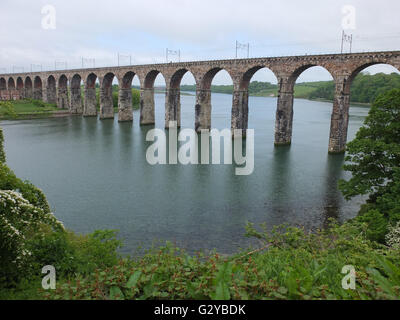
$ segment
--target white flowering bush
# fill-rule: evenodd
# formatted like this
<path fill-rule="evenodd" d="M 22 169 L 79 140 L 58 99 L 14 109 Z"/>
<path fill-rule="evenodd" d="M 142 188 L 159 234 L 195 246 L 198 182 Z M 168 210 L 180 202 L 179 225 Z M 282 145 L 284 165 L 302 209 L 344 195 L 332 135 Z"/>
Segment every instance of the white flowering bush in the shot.
<path fill-rule="evenodd" d="M 389 246 L 393 248 L 400 249 L 400 223 L 399 221 L 396 225 L 389 227 L 389 231 L 387 235 L 386 236 L 386 242 L 388 245 Z"/>
<path fill-rule="evenodd" d="M 37 233 L 43 225 L 49 226 L 55 231 L 59 231 L 63 230 L 63 225 L 50 213 L 39 207 L 33 205 L 18 192 L 9 190 L 0 190 L 0 277 L 4 278 L 0 280 L 5 281 L 4 277 L 10 277 L 17 272 L 22 271 L 29 261 L 32 254 L 28 248 L 28 237 L 33 233 Z"/>

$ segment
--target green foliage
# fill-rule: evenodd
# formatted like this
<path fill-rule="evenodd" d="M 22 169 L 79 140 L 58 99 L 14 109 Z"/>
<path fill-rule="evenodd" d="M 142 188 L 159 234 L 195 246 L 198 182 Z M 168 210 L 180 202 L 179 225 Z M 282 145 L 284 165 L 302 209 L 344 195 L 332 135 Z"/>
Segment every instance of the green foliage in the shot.
<path fill-rule="evenodd" d="M 132 108 L 135 110 L 139 109 L 140 99 L 140 90 L 133 88 L 132 89 Z M 119 89 L 118 85 L 113 85 L 112 88 L 112 96 L 113 106 L 116 112 L 118 109 Z M 97 86 L 96 89 L 96 93 L 97 109 L 101 108 L 100 107 L 100 90 Z"/>
<path fill-rule="evenodd" d="M 0 164 L 6 162 L 6 157 L 4 149 L 4 137 L 2 128 L 0 128 Z"/>
<path fill-rule="evenodd" d="M 58 275 L 66 278 L 73 277 L 77 274 L 86 275 L 94 272 L 96 268 L 103 268 L 110 267 L 118 263 L 119 256 L 117 251 L 121 246 L 121 242 L 116 239 L 116 231 L 108 230 L 96 231 L 88 235 L 77 235 L 71 232 L 53 232 L 50 230 L 42 230 L 32 236 L 29 242 L 29 247 L 35 259 L 34 263 L 34 269 L 39 270 L 45 265 L 53 265 L 56 269 Z"/>
<path fill-rule="evenodd" d="M 15 190 L 22 194 L 23 197 L 27 200 L 33 205 L 42 209 L 46 213 L 50 212 L 50 208 L 46 198 L 43 192 L 39 189 L 27 181 L 23 181 L 15 176 L 15 175 L 4 163 L 0 163 L 0 190 Z"/>
<path fill-rule="evenodd" d="M 384 215 L 376 209 L 372 209 L 363 214 L 359 215 L 358 219 L 361 223 L 365 223 L 368 227 L 366 233 L 369 239 L 380 242 L 384 242 L 385 236 L 387 232 L 388 222 Z"/>
<path fill-rule="evenodd" d="M 383 242 L 389 224 L 393 224 L 400 220 L 400 89 L 394 89 L 384 94 L 380 95 L 373 104 L 363 126 L 358 131 L 354 140 L 347 144 L 347 163 L 343 168 L 352 173 L 352 178 L 347 181 L 341 180 L 338 185 L 346 199 L 359 195 L 369 195 L 368 205 L 363 208 L 358 219 L 362 222 L 366 222 L 369 226 L 369 234 L 372 239 Z"/>
<path fill-rule="evenodd" d="M 36 117 L 47 117 L 57 110 L 57 106 L 54 104 L 44 103 L 43 101 L 31 99 L 25 99 L 23 100 L 16 100 L 4 102 L 0 102 L 0 116 L 1 119 L 8 119 L 8 120 L 29 118 Z M 1 106 L 2 103 L 5 107 Z"/>
<path fill-rule="evenodd" d="M 29 102 L 35 106 L 40 108 L 44 108 L 46 107 L 46 103 L 44 103 L 44 102 L 40 100 L 31 99 L 27 98 L 29 99 L 24 99 Z"/>
<path fill-rule="evenodd" d="M 387 299 L 398 297 L 400 281 L 398 274 L 399 252 L 385 249 L 375 244 L 366 238 L 359 225 L 350 223 L 340 226 L 333 224 L 326 230 L 312 234 L 298 228 L 281 226 L 275 228 L 270 232 L 256 230 L 253 225 L 247 225 L 247 234 L 264 242 L 260 249 L 242 252 L 236 255 L 224 258 L 216 253 L 206 255 L 199 253 L 193 256 L 189 255 L 184 251 L 169 244 L 163 247 L 150 249 L 144 256 L 133 259 L 122 259 L 112 267 L 100 268 L 87 276 L 79 276 L 73 281 L 66 281 L 59 283 L 55 291 L 43 293 L 44 297 L 51 299 L 216 299 L 220 300 L 237 299 Z M 354 265 L 357 272 L 356 290 L 344 290 L 341 285 L 343 275 L 341 271 L 344 265 Z"/>
<path fill-rule="evenodd" d="M 38 229 L 43 225 L 50 227 L 53 231 L 63 231 L 63 226 L 55 218 L 51 213 L 45 212 L 42 208 L 36 207 L 23 198 L 20 193 L 13 191 L 6 191 L 0 190 L 0 284 L 7 285 L 17 280 L 22 276 L 26 276 L 28 272 L 33 253 L 30 249 L 29 244 L 29 236 L 33 233 L 37 236 L 42 236 Z"/>
<path fill-rule="evenodd" d="M 12 103 L 8 101 L 0 101 L 0 116 L 4 118 L 6 118 L 13 119 L 17 117 L 14 107 Z"/>
<path fill-rule="evenodd" d="M 313 91 L 309 94 L 308 98 L 311 99 L 324 99 L 326 100 L 333 101 L 334 97 L 335 87 L 335 83 L 332 81 L 328 81 L 326 82 L 322 82 L 319 87 L 318 87 Z M 357 101 L 357 99 L 354 99 L 351 94 L 351 97 L 352 101 Z"/>

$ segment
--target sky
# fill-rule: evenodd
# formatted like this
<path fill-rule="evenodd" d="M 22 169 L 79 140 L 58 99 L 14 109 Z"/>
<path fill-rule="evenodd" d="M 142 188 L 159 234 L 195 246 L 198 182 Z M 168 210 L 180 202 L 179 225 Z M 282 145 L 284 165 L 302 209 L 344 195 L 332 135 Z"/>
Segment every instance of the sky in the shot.
<path fill-rule="evenodd" d="M 82 57 L 87 68 L 93 65 L 90 59 L 95 59 L 95 67 L 118 65 L 118 53 L 120 53 L 120 65 L 134 64 L 161 63 L 166 62 L 166 49 L 181 50 L 181 61 L 235 58 L 235 42 L 249 45 L 249 57 L 261 57 L 326 53 L 340 53 L 342 31 L 353 35 L 352 52 L 400 50 L 400 0 L 305 0 L 301 1 L 289 0 L 276 1 L 264 0 L 200 0 L 140 0 L 87 0 L 83 1 L 41 0 L 0 0 L 0 73 L 36 70 L 49 70 L 82 67 Z M 299 78 L 297 82 L 330 80 L 331 76 L 325 69 L 316 67 L 306 70 Z M 266 68 L 256 73 L 252 80 L 276 82 L 275 76 Z M 213 84 L 231 84 L 231 80 L 226 72 L 221 71 L 214 79 Z M 370 73 L 395 71 L 391 66 L 375 66 L 368 69 Z M 194 78 L 189 73 L 182 79 L 183 84 L 194 84 Z M 247 50 L 240 49 L 237 57 L 247 57 Z M 155 85 L 163 85 L 163 78 L 159 76 Z M 170 61 L 177 61 L 178 56 L 170 55 Z M 345 43 L 345 53 L 350 47 Z"/>

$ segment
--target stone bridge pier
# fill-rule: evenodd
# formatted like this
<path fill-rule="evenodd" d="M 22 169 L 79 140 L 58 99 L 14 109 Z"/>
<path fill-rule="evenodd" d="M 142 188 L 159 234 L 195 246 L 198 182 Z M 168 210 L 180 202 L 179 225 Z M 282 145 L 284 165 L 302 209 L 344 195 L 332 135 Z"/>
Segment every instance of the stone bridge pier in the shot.
<path fill-rule="evenodd" d="M 140 99 L 140 124 L 143 125 L 150 125 L 155 124 L 155 109 L 154 92 L 154 88 L 143 88 L 142 90 L 141 88 Z"/>
<path fill-rule="evenodd" d="M 99 92 L 100 98 L 100 119 L 110 119 L 114 118 L 114 109 L 112 93 L 112 83 L 114 76 L 114 75 L 109 73 L 105 75 L 103 79 L 100 79 L 100 94 Z"/>
<path fill-rule="evenodd" d="M 275 145 L 287 145 L 291 144 L 292 134 L 293 112 L 294 90 L 294 82 L 289 80 L 289 77 L 279 77 L 278 80 L 278 94 L 276 115 L 275 128 Z"/>
<path fill-rule="evenodd" d="M 127 72 L 122 78 L 119 82 L 120 86 L 119 85 L 118 102 L 118 122 L 133 121 L 132 96 L 132 83 L 135 73 L 133 72 Z"/>
<path fill-rule="evenodd" d="M 25 79 L 24 92 L 24 96 L 29 99 L 31 99 L 33 98 L 33 94 L 32 81 L 30 77 L 28 77 Z"/>
<path fill-rule="evenodd" d="M 200 133 L 202 129 L 211 129 L 211 112 L 212 108 L 211 101 L 211 89 L 197 89 L 196 92 L 195 118 L 195 130 Z"/>
<path fill-rule="evenodd" d="M 43 98 L 42 86 L 42 82 L 40 78 L 36 77 L 34 81 L 33 95 L 33 99 L 38 100 L 42 100 Z"/>
<path fill-rule="evenodd" d="M 133 120 L 132 99 L 132 89 L 130 88 L 121 88 L 119 89 L 118 110 L 118 121 L 120 122 L 127 121 L 131 121 Z"/>
<path fill-rule="evenodd" d="M 54 77 L 52 76 L 51 76 L 47 79 L 46 83 L 46 87 L 44 91 L 44 101 L 48 103 L 56 104 L 57 102 L 57 98 L 56 81 Z"/>
<path fill-rule="evenodd" d="M 92 74 L 88 75 L 88 76 L 85 82 L 84 99 L 84 107 L 83 116 L 89 117 L 90 116 L 97 116 L 97 106 L 96 89 L 95 85 L 97 77 L 97 76 L 92 73 Z"/>
<path fill-rule="evenodd" d="M 233 136 L 237 136 L 236 135 L 244 137 L 246 136 L 246 131 L 248 128 L 248 89 L 243 90 L 234 90 L 233 94 L 233 98 L 231 116 L 231 128 Z"/>
<path fill-rule="evenodd" d="M 335 90 L 331 122 L 329 144 L 329 153 L 339 153 L 345 150 L 347 138 L 348 125 L 349 119 L 350 95 L 350 87 L 347 87 L 346 83 L 347 81 L 346 77 L 338 77 L 335 82 Z"/>
<path fill-rule="evenodd" d="M 75 75 L 70 81 L 70 110 L 71 114 L 82 114 L 83 112 L 82 96 L 81 89 L 81 78 L 79 75 Z"/>
<path fill-rule="evenodd" d="M 68 80 L 66 76 L 62 75 L 59 80 L 58 82 L 57 95 L 57 107 L 60 109 L 69 109 L 68 89 Z"/>
<path fill-rule="evenodd" d="M 168 88 L 167 90 L 166 88 L 165 105 L 165 128 L 169 128 L 170 126 L 170 121 L 176 121 L 177 127 L 178 128 L 180 128 L 181 121 L 180 112 L 181 107 L 180 98 L 180 89 L 178 88 Z"/>

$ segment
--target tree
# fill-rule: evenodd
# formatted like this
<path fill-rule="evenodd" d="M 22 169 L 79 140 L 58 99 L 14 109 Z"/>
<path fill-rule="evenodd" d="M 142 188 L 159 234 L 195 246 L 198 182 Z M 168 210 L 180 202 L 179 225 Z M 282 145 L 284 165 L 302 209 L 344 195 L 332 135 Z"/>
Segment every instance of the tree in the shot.
<path fill-rule="evenodd" d="M 371 238 L 379 241 L 384 239 L 388 225 L 400 220 L 400 173 L 400 89 L 394 89 L 377 97 L 363 125 L 356 134 L 356 138 L 347 145 L 346 165 L 344 169 L 352 173 L 352 178 L 347 181 L 343 180 L 339 181 L 339 187 L 346 199 L 359 195 L 369 195 L 368 204 L 361 209 L 359 220 L 367 223 L 370 228 Z"/>

